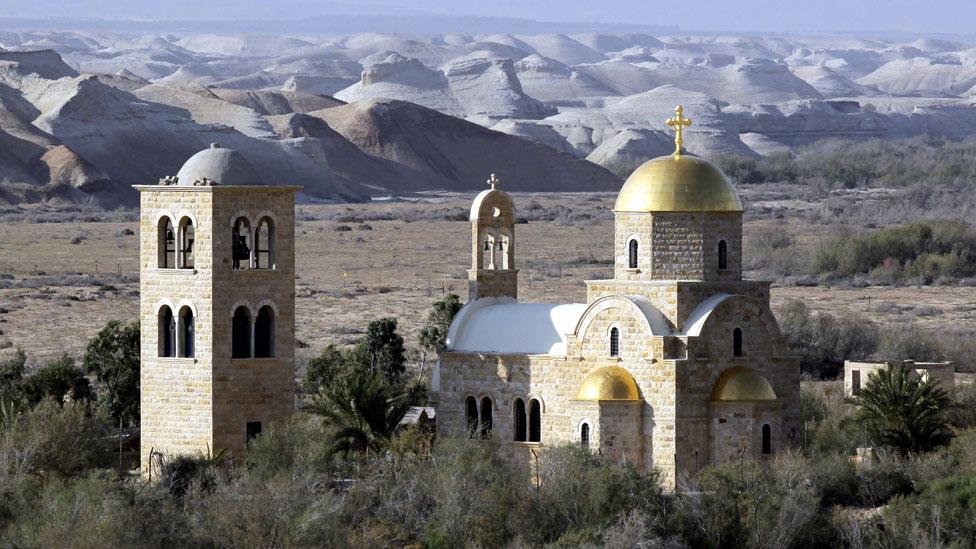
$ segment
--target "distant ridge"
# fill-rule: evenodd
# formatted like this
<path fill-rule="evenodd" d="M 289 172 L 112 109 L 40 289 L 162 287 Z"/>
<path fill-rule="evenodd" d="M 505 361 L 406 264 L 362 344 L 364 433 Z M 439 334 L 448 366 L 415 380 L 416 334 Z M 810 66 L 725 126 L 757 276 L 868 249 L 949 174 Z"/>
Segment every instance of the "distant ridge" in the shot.
<path fill-rule="evenodd" d="M 312 17 L 296 20 L 208 20 L 204 21 L 61 18 L 28 18 L 0 17 L 0 28 L 8 30 L 82 30 L 133 33 L 244 33 L 277 34 L 349 34 L 365 32 L 399 33 L 406 29 L 418 34 L 453 33 L 489 33 L 504 29 L 506 33 L 529 34 L 547 33 L 628 32 L 667 34 L 680 30 L 675 26 L 585 22 L 556 22 L 500 17 L 426 15 L 341 15 Z"/>

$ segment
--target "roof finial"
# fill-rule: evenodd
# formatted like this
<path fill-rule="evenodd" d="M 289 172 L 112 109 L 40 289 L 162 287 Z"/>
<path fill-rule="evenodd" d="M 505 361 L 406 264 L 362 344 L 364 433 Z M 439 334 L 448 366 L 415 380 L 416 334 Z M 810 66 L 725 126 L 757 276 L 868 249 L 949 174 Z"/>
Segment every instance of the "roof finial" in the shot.
<path fill-rule="evenodd" d="M 491 190 L 495 190 L 496 189 L 496 185 L 500 183 L 500 181 L 493 172 L 487 182 L 489 185 Z"/>
<path fill-rule="evenodd" d="M 674 155 L 679 157 L 682 153 L 683 143 L 683 132 L 684 128 L 692 125 L 692 120 L 683 116 L 683 107 L 679 105 L 675 107 L 675 116 L 667 120 L 666 124 L 676 132 L 675 141 L 676 149 Z"/>

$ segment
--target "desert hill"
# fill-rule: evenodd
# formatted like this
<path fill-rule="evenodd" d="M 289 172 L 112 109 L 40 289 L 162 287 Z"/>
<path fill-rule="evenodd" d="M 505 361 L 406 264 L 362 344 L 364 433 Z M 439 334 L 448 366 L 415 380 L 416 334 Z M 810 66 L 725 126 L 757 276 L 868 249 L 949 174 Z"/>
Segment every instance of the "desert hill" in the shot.
<path fill-rule="evenodd" d="M 308 200 L 360 200 L 372 195 L 430 189 L 474 188 L 503 161 L 516 165 L 517 184 L 562 191 L 608 184 L 606 168 L 620 176 L 643 156 L 660 152 L 666 131 L 662 123 L 679 103 L 696 122 L 685 143 L 691 154 L 762 156 L 826 139 L 904 138 L 922 134 L 960 139 L 976 135 L 976 48 L 973 44 L 925 37 L 903 41 L 843 36 L 655 35 L 636 33 L 448 33 L 417 35 L 371 32 L 337 36 L 190 32 L 179 34 L 33 30 L 0 32 L 0 190 L 4 201 L 91 200 L 108 205 L 124 202 L 127 186 L 172 173 L 183 158 L 214 140 L 246 152 L 270 179 L 304 183 Z"/>
<path fill-rule="evenodd" d="M 434 110 L 403 101 L 373 99 L 353 104 L 315 112 L 309 114 L 323 119 L 334 129 L 367 153 L 402 164 L 451 184 L 451 188 L 466 189 L 483 189 L 485 174 L 496 173 L 505 180 L 505 189 L 516 191 L 550 191 L 558 188 L 568 191 L 590 191 L 613 190 L 619 188 L 620 180 L 601 167 L 556 151 L 549 147 L 488 129 L 473 123 L 447 116 Z"/>

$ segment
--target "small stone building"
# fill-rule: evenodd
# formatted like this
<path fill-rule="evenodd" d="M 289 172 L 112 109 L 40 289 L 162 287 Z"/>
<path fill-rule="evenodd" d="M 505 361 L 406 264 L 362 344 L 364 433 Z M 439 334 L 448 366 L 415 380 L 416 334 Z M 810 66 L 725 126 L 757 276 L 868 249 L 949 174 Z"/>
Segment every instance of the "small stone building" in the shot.
<path fill-rule="evenodd" d="M 682 152 L 679 138 L 675 154 L 650 160 L 634 171 L 620 190 L 615 205 L 614 272 L 610 280 L 587 280 L 587 303 L 557 304 L 519 302 L 516 248 L 531 253 L 532 243 L 518 242 L 515 233 L 515 208 L 511 197 L 495 185 L 476 196 L 470 212 L 472 256 L 469 278 L 469 300 L 455 318 L 433 379 L 439 433 L 450 436 L 494 437 L 513 460 L 528 462 L 535 447 L 572 442 L 646 470 L 659 469 L 671 486 L 708 464 L 773 454 L 796 443 L 799 424 L 799 363 L 790 355 L 769 305 L 769 282 L 742 280 L 742 205 L 732 184 L 713 164 Z"/>
<path fill-rule="evenodd" d="M 175 177 L 164 178 L 158 185 L 135 186 L 140 193 L 141 433 L 141 466 L 144 475 L 153 475 L 160 458 L 180 454 L 212 454 L 226 449 L 232 456 L 241 454 L 249 441 L 271 422 L 287 417 L 294 409 L 295 294 L 294 213 L 296 187 L 263 185 L 253 168 L 240 153 L 214 145 L 190 158 Z"/>
<path fill-rule="evenodd" d="M 865 362 L 845 361 L 844 368 L 844 388 L 846 397 L 854 397 L 858 395 L 861 389 L 866 383 L 870 375 L 890 364 L 901 365 L 915 371 L 924 380 L 935 379 L 939 380 L 944 388 L 951 388 L 954 384 L 954 367 L 952 362 L 917 362 L 913 360 L 906 360 L 898 362 L 880 361 L 869 361 Z"/>

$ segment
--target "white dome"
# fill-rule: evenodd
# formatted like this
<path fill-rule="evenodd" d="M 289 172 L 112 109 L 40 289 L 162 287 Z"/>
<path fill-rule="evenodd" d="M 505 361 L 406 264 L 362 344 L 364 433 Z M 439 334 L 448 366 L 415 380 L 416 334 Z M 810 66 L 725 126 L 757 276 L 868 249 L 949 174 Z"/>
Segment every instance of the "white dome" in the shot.
<path fill-rule="evenodd" d="M 177 174 L 179 186 L 194 186 L 195 182 L 207 178 L 215 185 L 233 186 L 238 185 L 263 185 L 262 181 L 252 166 L 242 154 L 232 149 L 222 148 L 214 142 L 210 147 L 193 155 L 186 161 Z"/>

